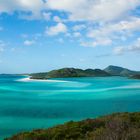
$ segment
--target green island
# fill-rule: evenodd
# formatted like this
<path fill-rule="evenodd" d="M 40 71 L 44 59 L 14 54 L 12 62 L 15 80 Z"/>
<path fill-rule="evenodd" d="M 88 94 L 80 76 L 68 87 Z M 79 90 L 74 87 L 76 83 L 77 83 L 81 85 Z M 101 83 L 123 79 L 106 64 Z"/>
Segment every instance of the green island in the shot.
<path fill-rule="evenodd" d="M 45 130 L 41 129 L 32 131 L 30 132 L 26 132 L 18 134 L 10 138 L 4 139 L 7 140 L 139 140 L 140 138 L 140 112 L 135 112 L 137 113 L 118 113 L 94 119 L 89 119 L 77 122 L 73 122 L 73 121 L 66 123 L 63 125 L 59 125 Z"/>
<path fill-rule="evenodd" d="M 140 74 L 136 74 L 138 75 L 134 75 L 130 78 L 136 79 L 140 79 Z"/>
<path fill-rule="evenodd" d="M 64 68 L 57 70 L 53 70 L 49 72 L 43 73 L 39 73 L 31 74 L 32 77 L 30 78 L 35 79 L 42 79 L 57 78 L 61 78 L 76 77 L 86 77 L 101 76 L 110 76 L 110 74 L 102 70 L 98 69 L 92 70 L 94 69 L 86 69 L 86 70 L 71 68 Z"/>
<path fill-rule="evenodd" d="M 116 66 L 111 66 L 113 65 L 109 66 L 103 70 L 99 69 L 85 69 L 87 70 L 72 68 L 64 68 L 56 70 L 51 70 L 53 71 L 47 72 L 37 73 L 29 74 L 31 79 L 42 79 L 46 80 L 44 79 L 57 78 L 61 78 L 78 77 L 99 77 L 116 76 L 121 76 L 130 77 L 134 78 L 132 77 L 134 76 L 135 79 L 138 77 L 133 75 L 137 75 L 138 73 L 140 76 L 140 72 L 138 71 L 134 71 L 124 68 Z"/>

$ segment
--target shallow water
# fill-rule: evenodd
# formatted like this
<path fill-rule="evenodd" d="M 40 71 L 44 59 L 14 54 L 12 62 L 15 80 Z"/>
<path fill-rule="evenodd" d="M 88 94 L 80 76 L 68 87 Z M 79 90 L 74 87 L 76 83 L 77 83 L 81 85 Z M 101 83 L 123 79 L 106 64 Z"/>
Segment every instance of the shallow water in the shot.
<path fill-rule="evenodd" d="M 81 119 L 97 117 L 103 115 L 109 114 L 113 112 L 129 112 L 140 111 L 140 80 L 136 80 L 119 77 L 113 77 L 91 78 L 70 78 L 50 80 L 45 82 L 39 81 L 41 82 L 33 81 L 25 81 L 20 79 L 26 77 L 22 76 L 17 76 L 1 75 L 0 78 L 0 139 L 3 139 L 5 137 L 10 136 L 19 132 L 35 129 L 42 128 L 46 128 L 72 120 L 81 120 Z"/>

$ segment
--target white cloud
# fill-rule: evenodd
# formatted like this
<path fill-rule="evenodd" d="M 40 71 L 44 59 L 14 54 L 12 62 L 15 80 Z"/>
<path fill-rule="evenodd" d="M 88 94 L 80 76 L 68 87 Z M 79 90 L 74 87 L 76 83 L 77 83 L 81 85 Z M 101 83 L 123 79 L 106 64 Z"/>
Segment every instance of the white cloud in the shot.
<path fill-rule="evenodd" d="M 47 9 L 45 7 L 45 3 L 41 0 L 0 0 L 0 13 L 6 13 L 10 14 L 17 11 L 20 12 L 31 12 L 31 15 L 26 14 L 24 15 L 19 15 L 24 18 L 30 18 L 28 19 L 33 18 L 31 19 L 36 18 L 40 18 L 41 14 L 41 12 L 43 9 Z"/>
<path fill-rule="evenodd" d="M 62 19 L 58 16 L 54 16 L 53 19 L 55 22 L 62 22 Z"/>
<path fill-rule="evenodd" d="M 48 21 L 49 20 L 51 19 L 51 15 L 53 15 L 49 12 L 43 12 L 42 14 L 44 19 Z"/>
<path fill-rule="evenodd" d="M 124 47 L 120 46 L 118 47 L 117 47 L 113 50 L 116 55 L 122 55 L 124 53 L 125 49 Z"/>
<path fill-rule="evenodd" d="M 107 44 L 107 45 L 111 44 L 111 42 L 125 41 L 137 31 L 140 31 L 140 18 L 132 17 L 128 18 L 130 19 L 120 21 L 116 23 L 106 23 L 95 28 L 96 27 L 92 28 L 91 27 L 87 30 L 89 30 L 87 34 L 87 38 L 93 39 L 94 40 L 96 44 L 101 45 Z"/>
<path fill-rule="evenodd" d="M 74 32 L 73 35 L 75 37 L 81 37 L 81 33 L 79 32 Z"/>
<path fill-rule="evenodd" d="M 18 13 L 21 18 L 28 19 L 44 19 L 48 21 L 51 20 L 57 22 L 55 26 L 47 27 L 45 33 L 51 36 L 57 35 L 60 33 L 65 33 L 66 36 L 72 38 L 72 36 L 77 37 L 83 36 L 81 30 L 84 30 L 84 37 L 87 30 L 87 35 L 85 39 L 90 40 L 89 42 L 82 42 L 81 45 L 86 46 L 93 46 L 91 47 L 100 46 L 107 46 L 112 44 L 112 42 L 118 42 L 118 40 L 125 41 L 135 32 L 140 30 L 140 18 L 136 17 L 131 12 L 136 9 L 136 7 L 140 6 L 140 0 L 0 0 L 0 13 L 6 13 L 10 14 L 15 12 L 19 12 Z M 28 46 L 33 45 L 35 42 L 32 40 L 25 40 L 24 44 Z M 85 21 L 83 22 L 74 22 L 77 24 L 71 24 L 67 26 L 63 23 L 71 21 L 80 21 Z M 54 16 L 52 10 L 58 11 L 58 15 Z M 71 33 L 67 32 L 69 26 Z M 70 26 L 73 25 L 73 27 Z M 61 17 L 66 17 L 64 18 Z"/>
<path fill-rule="evenodd" d="M 112 40 L 108 38 L 99 38 L 95 41 L 94 46 L 96 46 L 100 45 L 107 46 L 112 44 Z"/>
<path fill-rule="evenodd" d="M 140 6 L 140 1 L 138 0 L 75 0 L 48 0 L 47 3 L 48 8 L 56 10 L 63 11 L 70 13 L 70 19 L 73 20 L 84 20 L 109 21 L 118 19 L 118 18 L 126 16 L 128 13 L 128 11 L 135 9 L 139 4 Z"/>
<path fill-rule="evenodd" d="M 128 51 L 140 51 L 140 38 L 138 38 L 136 42 L 131 46 L 128 47 Z"/>
<path fill-rule="evenodd" d="M 121 46 L 117 47 L 113 50 L 114 54 L 120 55 L 125 53 L 128 52 L 138 52 L 139 51 L 140 53 L 140 38 L 136 38 L 138 39 L 131 44 L 127 46 Z"/>
<path fill-rule="evenodd" d="M 47 0 L 46 2 L 43 0 L 0 0 L 0 13 L 12 13 L 16 11 L 20 12 L 22 18 L 33 19 L 42 17 L 42 11 L 49 10 L 56 10 L 65 12 L 69 14 L 69 19 L 72 20 L 82 20 L 102 21 L 110 21 L 118 19 L 125 16 L 129 13 L 128 11 L 134 10 L 139 4 L 140 6 L 140 1 L 138 0 L 75 0 Z M 26 13 L 25 15 L 21 14 L 21 12 L 26 12 Z M 32 12 L 31 13 L 30 17 L 27 13 L 28 12 Z"/>
<path fill-rule="evenodd" d="M 89 31 L 87 36 L 92 38 L 101 37 L 112 36 L 112 34 L 117 33 L 128 35 L 128 33 L 130 33 L 134 31 L 140 30 L 140 18 L 135 18 L 133 17 L 128 20 L 121 21 L 118 23 L 112 23 L 106 24 L 96 29 L 91 29 L 93 30 Z"/>
<path fill-rule="evenodd" d="M 71 38 L 72 37 L 71 33 L 68 32 L 64 35 L 67 37 Z"/>
<path fill-rule="evenodd" d="M 58 35 L 60 33 L 66 33 L 67 31 L 67 26 L 66 25 L 62 23 L 59 23 L 56 25 L 48 28 L 47 26 L 46 30 L 46 34 L 51 36 Z"/>
<path fill-rule="evenodd" d="M 86 47 L 91 47 L 104 46 L 108 46 L 112 44 L 112 40 L 108 38 L 99 38 L 96 40 L 86 42 L 88 41 L 81 41 L 80 45 Z"/>
<path fill-rule="evenodd" d="M 25 46 L 30 46 L 36 43 L 35 42 L 34 40 L 25 40 L 24 43 Z"/>
<path fill-rule="evenodd" d="M 40 9 L 41 6 L 42 8 L 43 1 L 41 0 L 29 0 L 31 1 L 27 0 L 11 0 L 13 1 L 9 0 L 2 0 L 0 1 L 0 5 L 1 9 L 0 7 L 0 12 L 11 12 L 19 10 L 23 11 L 21 10 L 25 11 L 26 10 L 30 10 L 34 9 L 35 10 Z"/>
<path fill-rule="evenodd" d="M 86 25 L 85 24 L 81 24 L 79 25 L 75 25 L 73 28 L 74 31 L 79 31 L 86 28 Z"/>

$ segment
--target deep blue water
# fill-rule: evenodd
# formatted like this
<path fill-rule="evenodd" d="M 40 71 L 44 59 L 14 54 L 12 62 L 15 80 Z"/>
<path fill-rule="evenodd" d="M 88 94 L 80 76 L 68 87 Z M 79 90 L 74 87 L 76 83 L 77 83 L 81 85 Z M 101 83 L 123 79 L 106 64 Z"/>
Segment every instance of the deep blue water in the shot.
<path fill-rule="evenodd" d="M 140 111 L 140 80 L 136 80 L 119 77 L 113 77 L 91 78 L 71 78 L 59 79 L 45 82 L 20 80 L 25 76 L 19 76 L 1 75 L 0 78 L 0 139 L 3 139 L 5 137 L 10 136 L 19 132 L 26 131 L 34 129 L 43 128 L 47 128 L 59 124 L 72 120 L 79 120 L 83 119 L 96 117 L 112 113 L 113 112 L 131 112 Z"/>

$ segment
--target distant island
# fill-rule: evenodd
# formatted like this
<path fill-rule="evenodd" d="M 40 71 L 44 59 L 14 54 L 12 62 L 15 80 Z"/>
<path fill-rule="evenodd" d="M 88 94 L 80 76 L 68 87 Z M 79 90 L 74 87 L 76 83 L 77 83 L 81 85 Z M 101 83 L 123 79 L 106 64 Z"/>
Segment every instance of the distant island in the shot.
<path fill-rule="evenodd" d="M 140 71 L 136 71 L 130 70 L 126 68 L 115 66 L 111 66 L 113 65 L 106 67 L 108 68 L 103 69 L 108 73 L 114 76 L 121 76 L 130 77 L 137 74 L 140 74 Z"/>
<path fill-rule="evenodd" d="M 138 75 L 134 75 L 130 78 L 136 79 L 140 79 L 140 74 L 136 74 Z"/>
<path fill-rule="evenodd" d="M 47 72 L 37 73 L 29 74 L 31 79 L 42 79 L 42 80 L 53 78 L 62 78 L 79 77 L 99 77 L 116 76 L 122 76 L 129 77 L 137 79 L 137 78 L 139 79 L 140 78 L 136 75 L 140 75 L 140 72 L 138 71 L 134 71 L 124 68 L 116 66 L 111 66 L 113 65 L 109 66 L 103 70 L 99 69 L 85 69 L 87 70 L 72 68 L 64 68 L 56 70 L 51 70 L 53 71 Z"/>
<path fill-rule="evenodd" d="M 140 136 L 140 112 L 138 113 L 122 113 L 114 114 L 103 117 L 102 117 L 95 119 L 89 119 L 78 122 L 74 122 L 72 121 L 67 123 L 63 125 L 58 125 L 58 126 L 46 129 L 42 129 L 36 130 L 30 132 L 26 132 L 18 134 L 10 138 L 4 139 L 7 140 L 139 140 Z"/>
<path fill-rule="evenodd" d="M 110 76 L 110 74 L 102 70 L 98 69 L 92 70 L 94 69 L 86 69 L 86 70 L 71 68 L 62 68 L 64 69 L 53 70 L 49 72 L 41 73 L 30 74 L 32 80 L 33 79 L 42 79 L 57 78 L 61 78 L 76 77 L 89 77 L 104 76 Z"/>

